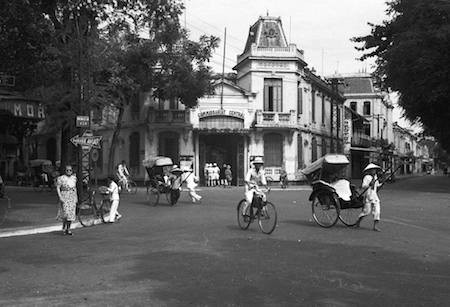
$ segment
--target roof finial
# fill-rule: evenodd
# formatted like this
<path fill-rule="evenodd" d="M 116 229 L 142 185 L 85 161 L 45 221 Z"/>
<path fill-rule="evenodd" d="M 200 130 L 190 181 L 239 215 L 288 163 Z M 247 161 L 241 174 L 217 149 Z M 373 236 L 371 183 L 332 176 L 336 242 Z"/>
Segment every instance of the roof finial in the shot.
<path fill-rule="evenodd" d="M 266 16 L 269 16 L 269 13 L 267 8 L 266 12 Z"/>

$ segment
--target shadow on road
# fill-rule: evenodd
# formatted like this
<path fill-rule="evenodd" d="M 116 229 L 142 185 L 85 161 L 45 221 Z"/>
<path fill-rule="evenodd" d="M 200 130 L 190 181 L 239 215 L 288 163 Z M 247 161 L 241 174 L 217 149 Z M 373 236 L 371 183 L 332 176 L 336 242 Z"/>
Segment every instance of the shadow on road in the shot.
<path fill-rule="evenodd" d="M 449 302 L 450 296 L 446 290 L 450 277 L 450 260 L 437 263 L 426 263 L 410 258 L 405 254 L 388 251 L 381 248 L 321 243 L 309 241 L 296 242 L 272 239 L 240 239 L 223 240 L 220 246 L 198 252 L 176 250 L 158 251 L 138 256 L 132 273 L 127 276 L 120 276 L 120 280 L 135 283 L 151 282 L 162 283 L 161 287 L 153 288 L 151 295 L 159 300 L 179 305 L 222 305 L 253 306 L 274 305 L 333 305 L 340 306 L 357 305 L 364 301 L 374 305 L 443 305 Z"/>

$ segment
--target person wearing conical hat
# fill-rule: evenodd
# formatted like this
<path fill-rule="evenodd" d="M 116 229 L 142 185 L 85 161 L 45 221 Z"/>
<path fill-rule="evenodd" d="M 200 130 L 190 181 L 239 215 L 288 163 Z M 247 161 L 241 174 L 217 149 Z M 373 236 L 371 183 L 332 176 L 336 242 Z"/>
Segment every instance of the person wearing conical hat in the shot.
<path fill-rule="evenodd" d="M 363 171 L 364 176 L 362 183 L 362 189 L 366 189 L 363 200 L 364 205 L 363 210 L 360 214 L 357 222 L 355 227 L 359 227 L 361 222 L 364 217 L 372 213 L 374 221 L 373 228 L 374 231 L 381 231 L 377 226 L 380 220 L 380 201 L 377 192 L 378 188 L 382 186 L 378 180 L 377 171 L 381 170 L 381 167 L 373 163 L 369 163 Z"/>

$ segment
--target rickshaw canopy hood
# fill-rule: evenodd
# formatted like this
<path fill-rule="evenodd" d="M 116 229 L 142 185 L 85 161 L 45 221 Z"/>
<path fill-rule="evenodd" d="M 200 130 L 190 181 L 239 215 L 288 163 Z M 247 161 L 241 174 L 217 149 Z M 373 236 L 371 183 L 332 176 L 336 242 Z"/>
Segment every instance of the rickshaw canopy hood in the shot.
<path fill-rule="evenodd" d="M 144 167 L 149 168 L 156 166 L 161 166 L 159 167 L 166 166 L 172 166 L 173 164 L 173 162 L 171 158 L 162 156 L 156 156 L 154 157 L 153 157 L 143 160 L 142 163 Z"/>
<path fill-rule="evenodd" d="M 340 166 L 344 167 L 350 163 L 348 159 L 345 155 L 337 154 L 328 154 L 324 156 L 315 161 L 310 165 L 301 171 L 303 174 L 308 175 L 313 173 L 325 167 L 325 169 L 327 165 L 332 166 Z"/>

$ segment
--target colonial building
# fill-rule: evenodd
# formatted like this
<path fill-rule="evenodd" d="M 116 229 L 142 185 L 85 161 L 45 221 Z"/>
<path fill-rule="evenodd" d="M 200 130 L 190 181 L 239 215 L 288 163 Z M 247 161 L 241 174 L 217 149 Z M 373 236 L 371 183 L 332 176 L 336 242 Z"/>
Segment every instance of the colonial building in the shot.
<path fill-rule="evenodd" d="M 342 125 L 344 114 L 344 98 L 338 91 L 337 86 L 316 76 L 313 70 L 308 70 L 303 51 L 287 41 L 280 18 L 265 16 L 258 19 L 250 28 L 246 44 L 242 53 L 237 56 L 235 79 L 225 78 L 216 82 L 214 94 L 200 98 L 197 108 L 188 109 L 175 101 L 155 101 L 149 93 L 140 95 L 124 112 L 118 146 L 114 159 L 116 164 L 123 159 L 130 165 L 134 178 L 143 179 L 146 172 L 140 164 L 143 159 L 157 155 L 170 156 L 177 164 L 191 163 L 198 174 L 202 177 L 205 163 L 231 164 L 233 173 L 233 184 L 241 184 L 253 156 L 264 156 L 267 175 L 278 181 L 281 168 L 286 168 L 289 180 L 302 180 L 301 169 L 328 152 L 343 152 Z M 117 115 L 116 111 L 105 109 L 92 114 L 94 132 L 103 136 L 102 149 L 97 156 L 96 167 L 97 175 L 102 178 L 112 171 L 106 167 Z"/>
<path fill-rule="evenodd" d="M 369 74 L 361 73 L 346 76 L 336 75 L 329 78 L 339 84 L 340 91 L 342 91 L 345 98 L 345 106 L 354 112 L 348 113 L 347 120 L 352 118 L 352 122 L 346 121 L 347 126 L 352 124 L 357 118 L 354 113 L 362 116 L 364 120 L 358 119 L 358 124 L 357 131 L 353 131 L 353 137 L 351 142 L 351 146 L 347 148 L 346 154 L 349 155 L 352 166 L 352 173 L 353 177 L 358 178 L 362 173 L 362 169 L 370 162 L 375 162 L 380 163 L 384 168 L 394 163 L 392 154 L 385 155 L 383 158 L 381 154 L 389 152 L 387 149 L 393 146 L 394 139 L 393 128 L 393 105 L 386 93 L 376 88 L 372 77 Z"/>

